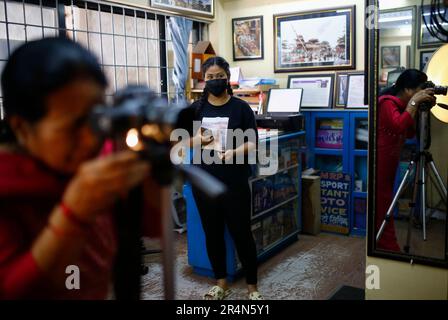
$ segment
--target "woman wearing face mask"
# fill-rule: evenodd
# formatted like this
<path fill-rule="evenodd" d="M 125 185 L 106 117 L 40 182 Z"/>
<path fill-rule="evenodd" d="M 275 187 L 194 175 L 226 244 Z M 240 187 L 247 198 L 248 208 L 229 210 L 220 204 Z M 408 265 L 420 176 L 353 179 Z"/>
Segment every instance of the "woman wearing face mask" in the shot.
<path fill-rule="evenodd" d="M 376 220 L 376 232 L 378 232 L 393 198 L 393 190 L 395 178 L 400 158 L 400 154 L 406 139 L 411 138 L 415 136 L 415 119 L 419 105 L 423 103 L 435 104 L 434 90 L 429 88 L 423 90 L 422 88 L 427 79 L 427 75 L 419 70 L 410 69 L 403 72 L 392 87 L 385 89 L 379 99 L 377 156 L 378 166 L 376 175 L 377 179 Z M 383 233 L 377 244 L 377 248 L 392 251 L 400 251 L 395 232 L 393 216 L 391 216 L 391 220 L 387 223 Z"/>
<path fill-rule="evenodd" d="M 201 129 L 197 133 L 195 141 L 201 144 L 202 148 L 209 149 L 211 158 L 218 160 L 211 164 L 203 159 L 200 167 L 225 183 L 229 190 L 230 195 L 225 207 L 218 208 L 205 200 L 197 190 L 193 191 L 205 234 L 207 251 L 217 282 L 205 295 L 204 299 L 217 300 L 223 299 L 230 293 L 226 279 L 226 252 L 224 234 L 225 226 L 227 226 L 236 248 L 237 253 L 245 271 L 249 300 L 262 300 L 257 288 L 257 256 L 255 243 L 251 232 L 250 219 L 251 199 L 248 181 L 251 174 L 251 168 L 248 162 L 248 154 L 256 149 L 257 129 L 253 112 L 248 104 L 244 101 L 232 96 L 233 92 L 229 84 L 230 74 L 229 64 L 221 57 L 212 57 L 203 63 L 202 70 L 206 84 L 202 97 L 192 105 L 197 111 L 196 121 L 201 121 Z M 226 129 L 252 130 L 254 139 L 241 140 L 239 145 L 222 135 Z M 244 164 L 236 164 L 238 159 L 244 158 Z M 217 125 L 221 130 L 216 129 Z M 232 160 L 234 164 L 229 164 Z"/>

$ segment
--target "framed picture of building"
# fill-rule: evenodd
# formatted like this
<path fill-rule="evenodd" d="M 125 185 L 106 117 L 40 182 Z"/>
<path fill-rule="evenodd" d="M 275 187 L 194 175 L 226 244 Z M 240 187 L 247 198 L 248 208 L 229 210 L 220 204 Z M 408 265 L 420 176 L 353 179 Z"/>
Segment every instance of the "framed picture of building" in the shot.
<path fill-rule="evenodd" d="M 158 8 L 166 10 L 173 12 L 185 14 L 185 15 L 200 16 L 212 18 L 214 17 L 214 0 L 151 0 L 150 3 L 151 7 Z"/>
<path fill-rule="evenodd" d="M 263 59 L 263 16 L 252 17 L 236 18 L 232 19 L 233 48 L 233 58 L 235 61 L 240 60 L 250 60 Z"/>
<path fill-rule="evenodd" d="M 355 69 L 355 22 L 356 6 L 305 12 L 274 15 L 274 72 L 280 72 L 315 71 L 326 70 L 351 69 Z"/>

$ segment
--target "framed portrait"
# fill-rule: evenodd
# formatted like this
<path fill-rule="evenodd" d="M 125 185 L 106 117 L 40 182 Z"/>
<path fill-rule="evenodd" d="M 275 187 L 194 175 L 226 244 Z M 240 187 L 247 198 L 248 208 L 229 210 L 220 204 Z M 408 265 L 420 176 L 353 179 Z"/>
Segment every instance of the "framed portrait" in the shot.
<path fill-rule="evenodd" d="M 335 88 L 334 93 L 335 91 L 334 107 L 337 108 L 343 108 L 346 106 L 347 90 L 348 73 L 346 72 L 337 72 L 335 78 Z"/>
<path fill-rule="evenodd" d="M 346 108 L 349 109 L 367 108 L 368 107 L 365 103 L 364 95 L 365 93 L 365 76 L 364 72 L 355 72 L 357 73 L 352 73 L 348 75 L 347 84 L 347 89 Z"/>
<path fill-rule="evenodd" d="M 439 47 L 444 43 L 439 39 L 432 36 L 426 27 L 425 23 L 423 19 L 423 14 L 425 15 L 426 21 L 429 25 L 431 7 L 429 4 L 424 6 L 419 6 L 419 12 L 417 21 L 418 21 L 417 25 L 418 45 L 418 49 L 422 48 Z M 446 13 L 445 16 L 446 18 Z"/>
<path fill-rule="evenodd" d="M 315 71 L 328 70 L 351 69 L 355 69 L 355 20 L 356 6 L 350 7 L 284 14 L 274 15 L 274 72 L 282 72 Z"/>
<path fill-rule="evenodd" d="M 426 67 L 426 66 L 432 57 L 436 50 L 435 49 L 433 50 L 424 50 L 420 51 L 420 71 L 424 71 Z"/>
<path fill-rule="evenodd" d="M 158 8 L 170 11 L 184 14 L 189 15 L 199 16 L 213 18 L 214 16 L 214 0 L 151 0 L 150 3 L 151 7 Z"/>
<path fill-rule="evenodd" d="M 235 61 L 242 60 L 252 60 L 263 59 L 264 52 L 263 35 L 263 16 L 236 18 L 232 19 L 233 48 L 233 58 Z"/>
<path fill-rule="evenodd" d="M 301 107 L 311 109 L 332 108 L 333 102 L 334 83 L 335 75 L 333 74 L 309 74 L 305 75 L 290 75 L 288 78 L 288 88 L 299 88 L 303 89 L 303 93 Z"/>
<path fill-rule="evenodd" d="M 401 54 L 400 50 L 400 46 L 383 46 L 381 49 L 381 64 L 383 69 L 392 68 L 396 68 L 400 67 L 400 54 Z"/>

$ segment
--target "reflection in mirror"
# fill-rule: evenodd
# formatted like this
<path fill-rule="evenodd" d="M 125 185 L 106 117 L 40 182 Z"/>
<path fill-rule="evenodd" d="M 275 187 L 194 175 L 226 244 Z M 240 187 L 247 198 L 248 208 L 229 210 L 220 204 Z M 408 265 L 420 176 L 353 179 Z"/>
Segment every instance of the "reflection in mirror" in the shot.
<path fill-rule="evenodd" d="M 379 47 L 377 86 L 379 97 L 376 110 L 376 145 L 375 240 L 377 250 L 397 253 L 403 256 L 418 257 L 442 260 L 446 259 L 447 226 L 446 215 L 446 189 L 447 159 L 433 154 L 447 147 L 439 144 L 440 139 L 431 139 L 431 135 L 448 135 L 448 129 L 435 133 L 431 123 L 431 110 L 439 101 L 440 95 L 434 97 L 434 89 L 429 87 L 427 80 L 433 80 L 420 70 L 416 45 L 420 32 L 416 32 L 416 26 L 426 27 L 418 22 L 421 18 L 419 8 L 420 0 L 400 1 L 402 7 L 394 8 L 394 1 L 381 0 L 379 4 Z M 448 82 L 435 84 L 447 86 Z"/>

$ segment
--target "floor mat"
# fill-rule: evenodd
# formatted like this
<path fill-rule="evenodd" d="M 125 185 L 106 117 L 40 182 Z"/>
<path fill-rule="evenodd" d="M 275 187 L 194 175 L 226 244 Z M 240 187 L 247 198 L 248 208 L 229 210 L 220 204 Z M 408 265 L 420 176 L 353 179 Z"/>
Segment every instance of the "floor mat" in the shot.
<path fill-rule="evenodd" d="M 357 288 L 349 286 L 343 286 L 333 294 L 329 299 L 330 300 L 365 300 L 365 293 L 364 289 Z"/>

